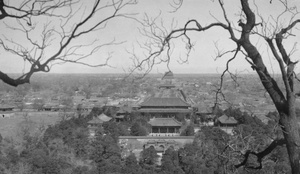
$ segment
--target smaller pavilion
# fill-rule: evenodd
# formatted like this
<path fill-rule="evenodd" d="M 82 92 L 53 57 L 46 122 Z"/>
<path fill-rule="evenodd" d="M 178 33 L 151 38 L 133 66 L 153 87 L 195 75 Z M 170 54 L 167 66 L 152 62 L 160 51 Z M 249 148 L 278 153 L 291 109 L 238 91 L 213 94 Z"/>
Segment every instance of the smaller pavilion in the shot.
<path fill-rule="evenodd" d="M 215 126 L 219 126 L 222 130 L 229 134 L 233 134 L 233 128 L 237 126 L 238 125 L 238 121 L 233 117 L 230 117 L 224 114 L 225 115 L 220 116 L 222 117 L 217 118 L 215 122 Z"/>
<path fill-rule="evenodd" d="M 215 125 L 222 127 L 233 127 L 237 126 L 238 122 L 237 121 L 234 117 L 230 117 L 224 114 L 225 115 L 223 115 L 218 118 L 217 119 Z"/>
<path fill-rule="evenodd" d="M 148 122 L 151 126 L 151 134 L 150 132 L 149 136 L 179 136 L 180 134 L 180 129 L 182 125 L 182 123 L 178 121 L 174 118 L 153 118 Z"/>
<path fill-rule="evenodd" d="M 95 136 L 97 128 L 103 124 L 105 122 L 107 122 L 111 120 L 113 118 L 109 117 L 103 113 L 102 114 L 96 117 L 95 117 L 91 120 L 87 122 L 89 131 L 89 134 L 91 138 Z"/>

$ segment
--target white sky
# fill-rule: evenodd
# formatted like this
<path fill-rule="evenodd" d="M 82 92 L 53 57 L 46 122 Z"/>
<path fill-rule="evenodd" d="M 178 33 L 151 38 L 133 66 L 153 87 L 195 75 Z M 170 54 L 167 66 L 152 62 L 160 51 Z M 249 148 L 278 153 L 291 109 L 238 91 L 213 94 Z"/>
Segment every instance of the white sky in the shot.
<path fill-rule="evenodd" d="M 96 31 L 82 39 L 77 40 L 77 43 L 87 42 L 96 37 L 101 41 L 109 41 L 114 38 L 118 41 L 127 41 L 121 45 L 111 47 L 107 47 L 97 52 L 92 56 L 88 58 L 87 62 L 92 63 L 99 63 L 107 54 L 107 52 L 114 52 L 109 63 L 115 68 L 107 67 L 103 67 L 93 68 L 69 63 L 55 66 L 51 70 L 52 73 L 121 73 L 127 70 L 132 64 L 130 57 L 126 50 L 132 50 L 132 45 L 136 45 L 137 41 L 142 42 L 146 39 L 139 33 L 137 28 L 142 26 L 135 21 L 130 19 L 119 18 L 109 22 L 105 30 Z M 196 45 L 190 55 L 188 64 L 178 64 L 177 61 L 180 54 L 182 57 L 185 53 L 185 48 L 181 46 L 177 45 L 173 54 L 170 68 L 175 73 L 222 73 L 226 62 L 231 56 L 226 56 L 215 61 L 213 58 L 216 54 L 216 49 L 213 42 L 218 42 L 219 50 L 233 49 L 235 45 L 229 38 L 228 34 L 220 29 L 214 29 L 209 31 L 198 33 L 190 33 L 188 34 Z M 171 21 L 174 20 L 178 23 L 177 26 L 181 28 L 188 19 L 197 19 L 202 26 L 216 21 L 215 17 L 223 22 L 224 20 L 218 3 L 210 0 L 184 0 L 183 6 L 175 13 L 170 13 L 172 0 L 139 0 L 137 5 L 126 8 L 124 12 L 131 13 L 140 13 L 135 17 L 141 21 L 145 13 L 151 17 L 155 17 L 161 12 L 160 18 L 164 21 L 166 28 L 171 25 Z M 21 73 L 24 66 L 22 59 L 11 55 L 5 52 L 1 48 L 0 57 L 0 70 L 7 73 Z M 265 16 L 277 14 L 282 10 L 281 5 L 275 0 L 270 5 L 269 0 L 257 0 L 260 13 Z M 273 58 L 268 56 L 268 51 L 265 47 L 266 43 L 262 39 L 254 38 L 251 40 L 258 46 L 261 53 L 264 57 L 264 61 L 268 65 L 270 72 L 278 72 L 277 65 Z M 232 24 L 236 26 L 239 19 L 240 7 L 239 1 L 235 0 L 224 0 L 227 12 Z M 244 56 L 240 55 L 232 63 L 230 67 L 230 71 L 247 72 L 253 72 L 247 62 L 245 61 Z M 18 42 L 23 42 L 16 31 L 6 30 L 2 30 L 0 37 L 4 35 L 9 36 Z M 294 36 L 291 41 L 287 43 L 290 49 L 294 43 L 300 40 L 300 34 L 299 32 L 300 24 L 298 24 L 298 35 Z M 153 69 L 153 73 L 162 73 L 168 70 L 165 65 L 159 65 Z M 293 60 L 299 60 L 300 55 L 298 50 L 292 57 Z M 300 10 L 300 2 L 296 0 L 292 0 L 288 3 L 296 3 Z M 141 58 L 143 54 L 136 46 L 135 51 L 140 54 Z M 295 73 L 299 73 L 299 68 L 297 68 Z"/>

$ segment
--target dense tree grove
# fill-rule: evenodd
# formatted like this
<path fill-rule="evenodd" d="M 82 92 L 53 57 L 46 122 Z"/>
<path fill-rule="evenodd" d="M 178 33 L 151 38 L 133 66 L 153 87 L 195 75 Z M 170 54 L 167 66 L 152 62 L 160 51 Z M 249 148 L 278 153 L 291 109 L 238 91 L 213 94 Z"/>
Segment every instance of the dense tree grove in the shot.
<path fill-rule="evenodd" d="M 146 136 L 148 134 L 146 128 L 139 123 L 137 122 L 135 122 L 132 126 L 130 130 L 131 130 L 130 135 L 135 136 Z"/>
<path fill-rule="evenodd" d="M 24 134 L 22 144 L 14 143 L 11 139 L 3 138 L 0 144 L 0 168 L 2 173 L 27 173 L 33 174 L 54 173 L 69 174 L 67 173 L 84 174 L 110 173 L 119 174 L 137 174 L 141 173 L 152 174 L 182 174 L 186 173 L 193 174 L 206 173 L 204 174 L 229 173 L 290 173 L 291 171 L 286 150 L 285 145 L 274 147 L 271 153 L 263 158 L 257 158 L 260 157 L 249 152 L 255 152 L 258 154 L 274 140 L 274 137 L 283 136 L 281 131 L 276 125 L 277 113 L 269 113 L 267 116 L 269 119 L 268 123 L 262 123 L 261 120 L 246 113 L 242 112 L 238 109 L 230 108 L 219 114 L 229 114 L 239 121 L 239 125 L 233 130 L 233 135 L 229 135 L 217 127 L 203 126 L 200 131 L 196 133 L 193 143 L 187 144 L 178 150 L 171 147 L 164 152 L 161 159 L 153 146 L 143 150 L 138 157 L 132 152 L 127 156 L 121 156 L 121 150 L 118 144 L 118 136 L 123 135 L 144 135 L 146 128 L 143 122 L 147 122 L 135 114 L 129 115 L 129 121 L 121 122 L 110 121 L 105 123 L 97 129 L 96 135 L 94 139 L 89 139 L 88 134 L 87 122 L 94 117 L 106 110 L 102 108 L 94 108 L 92 112 L 86 117 L 80 116 L 76 118 L 66 119 L 61 121 L 54 125 L 48 127 L 42 137 L 35 134 Z M 189 126 L 187 126 L 184 133 L 191 135 Z M 250 157 L 244 158 L 247 153 Z"/>

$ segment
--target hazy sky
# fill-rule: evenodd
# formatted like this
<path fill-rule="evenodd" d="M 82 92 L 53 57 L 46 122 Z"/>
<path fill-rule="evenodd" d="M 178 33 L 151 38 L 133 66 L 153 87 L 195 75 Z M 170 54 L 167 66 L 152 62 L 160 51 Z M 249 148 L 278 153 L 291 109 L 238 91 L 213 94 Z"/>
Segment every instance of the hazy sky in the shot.
<path fill-rule="evenodd" d="M 128 70 L 132 63 L 126 50 L 131 51 L 133 46 L 135 46 L 135 52 L 142 58 L 147 54 L 138 48 L 137 41 L 141 43 L 147 39 L 140 34 L 138 28 L 142 27 L 139 23 L 131 19 L 119 18 L 109 22 L 104 30 L 96 31 L 81 39 L 77 40 L 77 43 L 86 42 L 96 38 L 103 42 L 113 40 L 115 37 L 116 41 L 125 42 L 120 45 L 103 48 L 87 59 L 87 63 L 98 63 L 104 60 L 108 52 L 113 52 L 112 57 L 109 63 L 112 67 L 103 67 L 93 68 L 69 63 L 55 66 L 50 71 L 54 73 L 121 73 Z M 181 44 L 176 45 L 170 66 L 171 70 L 175 73 L 221 73 L 225 66 L 226 61 L 232 56 L 226 56 L 217 60 L 213 60 L 216 54 L 215 42 L 221 50 L 233 49 L 235 45 L 230 41 L 228 33 L 218 28 L 205 32 L 188 34 L 195 45 L 190 55 L 188 63 L 182 64 L 178 63 L 179 57 L 185 55 L 185 47 Z M 123 12 L 130 13 L 139 13 L 134 17 L 141 21 L 146 13 L 149 17 L 155 17 L 161 13 L 158 21 L 162 20 L 166 28 L 169 29 L 173 20 L 177 23 L 177 28 L 181 28 L 188 19 L 196 19 L 204 26 L 212 22 L 216 22 L 216 19 L 224 21 L 218 3 L 211 0 L 185 0 L 181 8 L 175 13 L 170 13 L 173 9 L 170 4 L 174 0 L 139 0 L 137 5 L 125 8 Z M 22 72 L 24 64 L 21 58 L 13 56 L 5 52 L 1 48 L 0 57 L 0 67 L 1 71 L 9 73 Z M 271 5 L 269 0 L 257 0 L 258 10 L 252 4 L 252 8 L 259 11 L 261 15 L 268 17 L 276 14 L 283 9 L 281 4 L 274 0 Z M 256 44 L 264 57 L 264 60 L 271 72 L 278 72 L 277 64 L 272 56 L 268 56 L 268 51 L 265 46 L 266 44 L 261 38 L 255 37 L 251 41 Z M 229 17 L 233 25 L 237 26 L 237 23 L 240 18 L 240 5 L 238 0 L 224 0 L 226 9 Z M 246 72 L 253 72 L 243 56 L 239 55 L 232 63 L 230 67 L 231 71 Z M 6 30 L 0 37 L 4 35 L 9 36 L 18 42 L 23 42 L 16 31 Z M 153 69 L 152 73 L 162 73 L 167 71 L 166 65 L 158 65 Z M 294 43 L 300 40 L 299 34 L 291 38 L 291 42 L 287 42 L 290 50 Z M 292 56 L 292 60 L 299 60 L 300 55 L 298 50 Z M 288 3 L 295 3 L 300 9 L 300 3 L 296 0 L 292 0 Z M 106 12 L 94 17 L 97 19 Z M 295 73 L 299 73 L 299 68 L 297 68 Z M 87 1 L 92 3 L 92 0 Z"/>

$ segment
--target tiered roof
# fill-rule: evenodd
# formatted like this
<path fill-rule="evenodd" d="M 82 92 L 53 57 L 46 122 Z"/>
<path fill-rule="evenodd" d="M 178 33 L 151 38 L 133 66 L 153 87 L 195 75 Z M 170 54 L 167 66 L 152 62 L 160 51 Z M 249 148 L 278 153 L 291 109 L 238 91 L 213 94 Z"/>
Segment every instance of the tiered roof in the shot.
<path fill-rule="evenodd" d="M 192 109 L 186 109 L 170 108 L 148 108 L 150 109 L 146 108 L 142 108 L 138 110 L 140 111 L 138 112 L 151 113 L 185 113 L 187 114 L 192 112 Z"/>
<path fill-rule="evenodd" d="M 187 103 L 180 98 L 175 97 L 169 98 L 164 98 L 152 97 L 142 103 L 141 104 L 140 106 L 143 107 L 164 107 L 162 106 L 169 107 L 190 107 L 191 105 Z"/>
<path fill-rule="evenodd" d="M 110 120 L 113 118 L 109 117 L 103 113 L 102 114 L 96 117 L 95 117 L 91 120 L 86 123 L 91 124 L 102 124 L 102 123 L 110 121 Z"/>
<path fill-rule="evenodd" d="M 183 124 L 182 123 L 178 121 L 174 118 L 152 118 L 154 119 L 150 119 L 150 121 L 148 123 L 152 126 L 161 126 L 159 127 L 165 126 L 172 127 L 170 126 L 175 127 L 179 127 Z"/>

